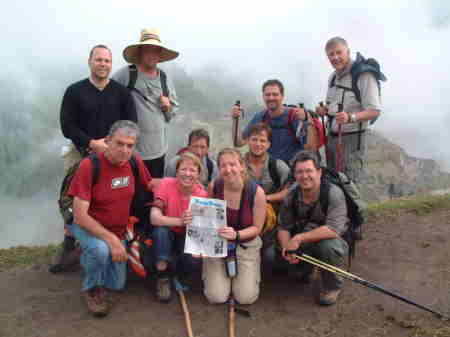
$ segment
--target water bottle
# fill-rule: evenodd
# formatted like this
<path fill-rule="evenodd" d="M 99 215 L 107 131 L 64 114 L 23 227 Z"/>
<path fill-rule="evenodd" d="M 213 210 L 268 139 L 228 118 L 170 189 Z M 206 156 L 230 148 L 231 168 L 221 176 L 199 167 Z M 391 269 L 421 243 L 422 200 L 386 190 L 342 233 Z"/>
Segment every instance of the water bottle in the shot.
<path fill-rule="evenodd" d="M 236 276 L 237 276 L 238 270 L 237 266 L 236 247 L 236 243 L 234 242 L 229 242 L 228 245 L 228 253 L 226 258 L 225 259 L 225 264 L 227 275 L 228 277 L 232 278 Z"/>

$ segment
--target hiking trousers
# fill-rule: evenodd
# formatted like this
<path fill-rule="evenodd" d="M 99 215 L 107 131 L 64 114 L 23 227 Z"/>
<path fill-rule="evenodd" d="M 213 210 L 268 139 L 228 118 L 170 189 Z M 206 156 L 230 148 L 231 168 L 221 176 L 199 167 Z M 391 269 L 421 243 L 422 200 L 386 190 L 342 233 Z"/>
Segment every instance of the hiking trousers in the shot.
<path fill-rule="evenodd" d="M 359 186 L 364 178 L 365 168 L 367 164 L 366 151 L 366 142 L 368 131 L 361 134 L 343 134 L 342 137 L 343 152 L 342 159 L 344 172 L 353 182 Z M 336 135 L 328 134 L 327 151 L 327 168 L 337 169 L 337 152 L 338 136 Z"/>
<path fill-rule="evenodd" d="M 175 274 L 178 276 L 186 276 L 196 271 L 200 271 L 201 259 L 192 257 L 192 255 L 184 253 L 184 249 L 185 235 L 177 234 L 168 227 L 166 226 L 153 226 L 153 245 L 155 258 L 155 262 L 161 261 L 165 261 L 169 263 L 170 274 Z"/>
<path fill-rule="evenodd" d="M 204 293 L 207 299 L 211 303 L 222 303 L 226 302 L 231 294 L 233 294 L 234 299 L 241 304 L 251 304 L 256 301 L 259 295 L 261 274 L 260 267 L 261 263 L 260 250 L 262 246 L 262 241 L 259 236 L 248 242 L 242 243 L 243 247 L 239 244 L 236 249 L 237 265 L 237 276 L 231 279 L 227 276 L 224 258 L 203 258 L 203 271 L 202 276 L 204 283 Z"/>
<path fill-rule="evenodd" d="M 84 270 L 85 274 L 83 282 L 82 291 L 86 291 L 96 287 L 105 287 L 114 290 L 122 290 L 125 286 L 127 270 L 127 262 L 113 262 L 108 244 L 104 241 L 92 235 L 87 231 L 75 223 L 68 226 L 68 227 L 80 244 L 82 251 L 80 262 Z M 125 241 L 122 242 L 125 247 Z"/>
<path fill-rule="evenodd" d="M 306 254 L 336 267 L 341 268 L 345 266 L 345 258 L 348 254 L 348 244 L 341 238 L 337 238 L 333 239 L 328 239 L 313 243 L 307 243 L 301 244 L 300 250 Z M 265 261 L 270 267 L 273 270 L 283 271 L 294 270 L 298 271 L 305 275 L 312 272 L 313 265 L 305 261 L 301 261 L 297 264 L 289 264 L 281 255 L 281 251 L 277 249 L 274 244 L 266 249 L 264 256 Z M 323 289 L 327 291 L 341 289 L 343 286 L 343 278 L 334 273 L 322 270 L 319 268 L 321 273 Z"/>

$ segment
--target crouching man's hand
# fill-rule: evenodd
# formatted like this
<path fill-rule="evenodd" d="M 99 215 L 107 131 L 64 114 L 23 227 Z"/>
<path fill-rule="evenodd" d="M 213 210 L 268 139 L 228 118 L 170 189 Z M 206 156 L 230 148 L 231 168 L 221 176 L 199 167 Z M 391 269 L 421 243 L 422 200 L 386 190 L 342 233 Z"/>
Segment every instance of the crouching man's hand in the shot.
<path fill-rule="evenodd" d="M 110 248 L 112 259 L 113 262 L 123 262 L 127 261 L 128 257 L 128 255 L 126 249 L 121 241 L 118 237 L 114 235 L 114 236 L 115 237 L 110 240 L 109 240 L 108 244 Z"/>
<path fill-rule="evenodd" d="M 301 243 L 301 238 L 300 236 L 296 236 L 292 238 L 287 242 L 287 243 L 282 249 L 282 255 L 285 260 L 292 264 L 297 264 L 301 261 L 300 260 L 294 257 L 292 253 L 293 251 L 297 251 L 300 247 Z"/>

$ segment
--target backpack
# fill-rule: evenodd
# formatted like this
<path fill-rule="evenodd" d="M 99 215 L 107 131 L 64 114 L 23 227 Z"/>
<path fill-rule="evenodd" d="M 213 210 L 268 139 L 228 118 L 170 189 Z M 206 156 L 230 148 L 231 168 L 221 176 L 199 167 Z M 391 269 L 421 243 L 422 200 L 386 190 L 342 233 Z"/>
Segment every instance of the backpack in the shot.
<path fill-rule="evenodd" d="M 363 209 L 365 208 L 365 204 L 362 200 L 359 191 L 354 183 L 344 173 L 335 171 L 335 170 L 323 167 L 321 181 L 319 199 L 319 203 L 323 214 L 326 216 L 328 212 L 329 200 L 329 193 L 331 184 L 337 186 L 344 193 L 347 209 L 347 216 L 349 220 L 349 226 L 346 232 L 342 236 L 349 246 L 349 267 L 351 264 L 351 258 L 355 257 L 356 244 L 355 233 L 362 230 L 362 225 L 364 222 Z M 292 209 L 296 212 L 298 208 L 293 206 L 298 203 L 299 187 L 297 185 L 292 201 Z"/>
<path fill-rule="evenodd" d="M 294 105 L 286 105 L 284 106 L 290 108 L 288 111 L 288 116 L 286 125 L 282 128 L 286 128 L 294 139 L 296 143 L 303 144 L 304 149 L 313 151 L 315 152 L 322 146 L 327 142 L 324 138 L 324 128 L 321 122 L 317 116 L 310 111 L 305 110 L 307 117 L 306 121 L 303 121 L 300 130 L 296 130 L 294 126 L 294 122 L 296 119 L 293 108 L 298 108 Z M 262 122 L 268 125 L 273 128 L 270 124 L 270 116 L 266 110 Z M 302 137 L 302 142 L 299 140 L 298 136 Z"/>
<path fill-rule="evenodd" d="M 59 211 L 64 221 L 64 225 L 68 225 L 73 223 L 73 197 L 67 194 L 72 181 L 77 171 L 82 160 L 78 162 L 71 167 L 70 167 L 62 181 L 59 194 L 58 203 Z M 92 186 L 94 186 L 98 179 L 100 167 L 98 155 L 94 154 L 90 154 L 87 158 L 91 159 L 92 165 Z"/>
<path fill-rule="evenodd" d="M 351 84 L 351 88 L 344 88 L 344 89 L 352 91 L 355 95 L 356 100 L 361 104 L 361 94 L 359 89 L 357 85 L 358 80 L 361 74 L 368 72 L 372 73 L 376 79 L 379 91 L 381 97 L 381 81 L 387 81 L 387 77 L 382 73 L 379 63 L 375 59 L 371 58 L 366 59 L 358 52 L 355 60 L 351 67 L 350 72 L 352 80 Z M 332 78 L 329 85 L 330 88 L 335 86 L 336 73 Z M 370 124 L 374 124 L 377 119 L 376 117 L 375 119 L 371 120 Z"/>
<path fill-rule="evenodd" d="M 297 107 L 294 105 L 287 105 L 283 106 L 289 108 L 288 111 L 288 117 L 285 125 L 281 127 L 274 127 L 270 124 L 271 118 L 268 112 L 269 111 L 265 111 L 261 122 L 268 125 L 269 126 L 273 129 L 276 128 L 282 128 L 287 129 L 289 133 L 293 138 L 295 143 L 301 144 L 302 142 L 298 139 L 297 135 L 297 131 L 295 127 L 294 126 L 294 122 L 296 118 L 294 111 L 295 110 L 291 108 Z M 304 138 L 306 137 L 307 129 L 306 131 L 307 126 L 304 122 L 300 131 L 300 135 L 302 139 L 306 141 Z"/>
<path fill-rule="evenodd" d="M 149 102 L 149 100 L 146 95 L 145 95 L 139 90 L 134 87 L 136 83 L 138 74 L 138 70 L 135 64 L 131 64 L 129 67 L 129 81 L 127 87 L 130 91 L 134 91 L 140 96 L 147 102 Z M 162 93 L 163 96 L 168 97 L 170 93 L 167 84 L 167 76 L 163 70 L 159 69 L 160 74 L 160 78 Z M 168 123 L 174 115 L 169 112 L 162 111 L 164 118 Z"/>
<path fill-rule="evenodd" d="M 308 124 L 307 135 L 307 141 L 304 147 L 305 149 L 310 151 L 317 152 L 321 147 L 325 145 L 327 141 L 324 129 L 324 126 L 318 116 L 313 111 L 309 110 L 305 110 L 307 117 Z"/>
<path fill-rule="evenodd" d="M 208 182 L 210 182 L 212 178 L 212 175 L 214 167 L 212 160 L 210 159 L 208 155 L 206 155 L 206 163 L 208 174 Z M 179 155 L 183 153 L 188 151 L 188 147 L 183 147 L 183 148 L 179 150 L 176 154 L 177 155 Z"/>
<path fill-rule="evenodd" d="M 245 201 L 249 203 L 249 207 L 252 211 L 253 210 L 256 192 L 258 186 L 256 182 L 250 179 L 245 183 L 244 188 L 244 200 L 240 201 Z M 224 191 L 224 183 L 223 179 L 215 179 L 213 189 L 213 197 L 215 198 L 219 198 L 223 197 Z"/>
<path fill-rule="evenodd" d="M 131 64 L 130 66 L 129 64 L 129 81 L 127 87 L 129 90 L 133 90 L 137 92 L 139 94 L 147 101 L 147 97 L 140 92 L 140 91 L 135 88 L 135 85 L 137 80 L 138 72 L 137 68 L 135 64 Z M 168 97 L 169 97 L 169 92 L 167 84 L 167 76 L 163 70 L 159 69 L 161 85 L 163 96 Z"/>
<path fill-rule="evenodd" d="M 281 178 L 278 171 L 277 166 L 277 159 L 273 158 L 274 157 L 269 156 L 268 163 L 268 171 L 274 186 L 274 190 L 278 191 L 280 189 L 281 185 Z"/>

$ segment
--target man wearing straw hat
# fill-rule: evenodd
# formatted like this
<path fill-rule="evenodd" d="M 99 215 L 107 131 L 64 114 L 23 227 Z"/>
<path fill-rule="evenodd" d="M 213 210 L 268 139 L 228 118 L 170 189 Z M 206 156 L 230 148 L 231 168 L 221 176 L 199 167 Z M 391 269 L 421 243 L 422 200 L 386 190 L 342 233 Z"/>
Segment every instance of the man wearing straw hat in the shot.
<path fill-rule="evenodd" d="M 168 48 L 161 42 L 159 31 L 155 29 L 144 29 L 141 33 L 140 41 L 125 48 L 123 52 L 123 57 L 130 65 L 119 69 L 113 78 L 130 89 L 135 101 L 138 118 L 138 124 L 141 131 L 141 137 L 137 147 L 147 167 L 154 178 L 161 178 L 164 172 L 165 156 L 168 149 L 168 124 L 172 118 L 178 104 L 175 89 L 170 79 L 165 72 L 158 68 L 158 63 L 164 62 L 175 59 L 179 53 Z"/>

